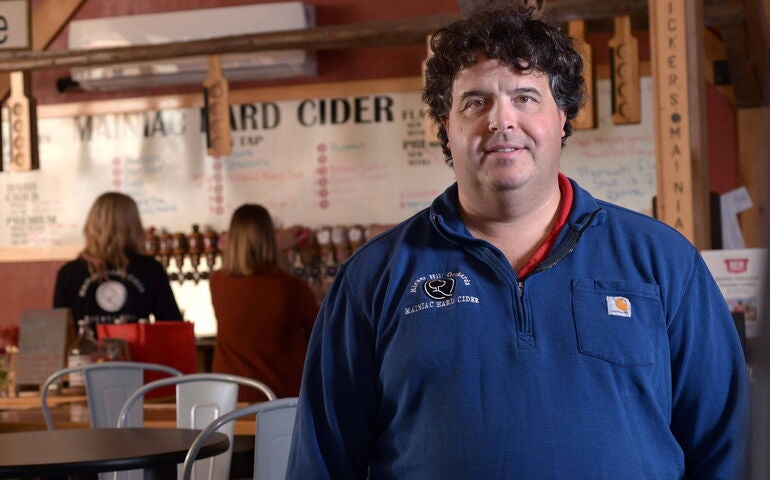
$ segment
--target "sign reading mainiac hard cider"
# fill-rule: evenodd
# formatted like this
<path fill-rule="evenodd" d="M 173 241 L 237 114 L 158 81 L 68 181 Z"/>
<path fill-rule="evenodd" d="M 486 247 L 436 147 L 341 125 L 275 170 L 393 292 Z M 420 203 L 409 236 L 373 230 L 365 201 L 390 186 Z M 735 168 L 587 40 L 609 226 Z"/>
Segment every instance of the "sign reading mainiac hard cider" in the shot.
<path fill-rule="evenodd" d="M 29 9 L 28 0 L 0 0 L 0 50 L 21 50 L 30 48 L 30 31 Z"/>

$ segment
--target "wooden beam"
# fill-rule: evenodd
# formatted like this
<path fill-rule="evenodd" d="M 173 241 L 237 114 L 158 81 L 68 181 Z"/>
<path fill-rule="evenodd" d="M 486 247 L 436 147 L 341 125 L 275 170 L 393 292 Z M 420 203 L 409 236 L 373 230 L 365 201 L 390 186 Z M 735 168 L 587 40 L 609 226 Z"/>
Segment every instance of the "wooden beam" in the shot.
<path fill-rule="evenodd" d="M 611 19 L 624 15 L 641 18 L 647 17 L 648 9 L 648 0 L 616 0 L 612 1 L 600 0 L 548 0 L 543 7 L 544 16 L 558 23 L 565 23 L 571 20 L 598 20 Z M 715 26 L 742 22 L 744 18 L 744 9 L 742 3 L 726 0 L 704 0 L 703 21 L 705 26 Z M 612 26 L 612 21 L 607 25 Z"/>
<path fill-rule="evenodd" d="M 753 204 L 752 208 L 739 213 L 739 219 L 745 243 L 748 248 L 766 247 L 770 238 L 768 228 L 767 206 L 770 201 L 767 186 L 770 181 L 770 168 L 767 161 L 770 157 L 770 77 L 768 70 L 768 56 L 770 52 L 770 0 L 744 0 L 746 5 L 746 18 L 745 29 L 737 30 L 733 27 L 727 28 L 727 35 L 739 35 L 743 45 L 733 45 L 730 55 L 737 51 L 739 56 L 737 69 L 743 78 L 735 79 L 734 83 L 738 106 L 737 119 L 739 183 L 747 188 Z M 747 84 L 755 98 L 748 98 L 745 91 L 740 89 Z M 731 75 L 734 71 L 734 65 L 731 65 Z M 745 52 L 739 51 L 745 46 Z"/>
<path fill-rule="evenodd" d="M 738 214 L 742 233 L 747 248 L 759 248 L 767 245 L 764 235 L 767 225 L 767 202 L 770 198 L 766 194 L 770 175 L 766 161 L 770 156 L 770 107 L 762 108 L 739 109 L 737 115 L 737 123 L 739 155 L 739 181 L 741 185 L 746 187 L 752 200 L 753 207 Z"/>
<path fill-rule="evenodd" d="M 422 44 L 426 36 L 460 17 L 458 13 L 400 19 L 386 21 L 316 27 L 309 29 L 241 35 L 190 41 L 126 47 L 36 52 L 13 52 L 0 55 L 0 72 L 103 65 L 156 60 L 165 58 L 292 49 L 319 50 L 393 46 Z M 620 0 L 613 2 L 602 0 L 551 0 L 544 4 L 544 16 L 554 23 L 562 23 L 576 19 L 614 18 L 621 15 L 646 13 L 647 0 Z M 742 4 L 714 5 L 708 8 L 728 9 L 734 13 L 721 16 L 711 16 L 707 7 L 705 17 L 716 24 L 723 24 L 742 17 Z"/>
<path fill-rule="evenodd" d="M 759 79 L 750 61 L 749 52 L 756 48 L 749 45 L 745 24 L 736 24 L 722 27 L 721 32 L 727 51 L 727 59 L 729 66 L 731 81 L 736 97 L 736 107 L 741 108 L 750 108 L 762 105 L 762 98 Z"/>
<path fill-rule="evenodd" d="M 459 18 L 458 13 L 441 15 L 345 25 L 324 26 L 308 29 L 249 34 L 161 44 L 61 51 L 27 52 L 11 52 L 0 56 L 0 71 L 29 70 L 123 63 L 216 54 L 295 49 L 318 50 L 423 44 L 425 36 Z"/>
<path fill-rule="evenodd" d="M 32 49 L 40 51 L 48 47 L 61 30 L 84 3 L 87 0 L 43 0 L 40 4 L 35 6 L 32 15 Z M 0 74 L 0 101 L 4 100 L 8 95 L 10 91 L 10 76 L 7 74 Z M 9 73 L 15 69 L 1 70 Z"/>
<path fill-rule="evenodd" d="M 686 16 L 685 24 L 686 28 L 688 81 L 688 107 L 691 118 L 690 123 L 691 174 L 693 205 L 694 244 L 699 250 L 712 249 L 711 238 L 710 179 L 710 165 L 708 155 L 707 129 L 706 88 L 705 77 L 703 73 L 704 65 L 704 23 L 703 4 L 701 0 L 685 0 Z"/>
<path fill-rule="evenodd" d="M 717 84 L 716 71 L 716 65 L 719 63 L 727 63 L 727 51 L 724 43 L 711 29 L 707 28 L 704 31 L 704 74 L 707 82 L 713 86 L 731 105 L 735 106 L 735 94 L 733 85 L 729 83 L 725 84 Z"/>

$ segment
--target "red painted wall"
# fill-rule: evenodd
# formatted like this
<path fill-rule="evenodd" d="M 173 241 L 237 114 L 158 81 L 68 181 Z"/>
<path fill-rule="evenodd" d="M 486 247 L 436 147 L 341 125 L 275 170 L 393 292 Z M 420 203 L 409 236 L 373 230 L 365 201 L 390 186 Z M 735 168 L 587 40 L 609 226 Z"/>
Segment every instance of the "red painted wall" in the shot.
<path fill-rule="evenodd" d="M 707 97 L 707 140 L 710 169 L 710 186 L 712 191 L 722 194 L 739 187 L 738 150 L 736 108 L 713 86 L 707 85 L 706 93 Z"/>
<path fill-rule="evenodd" d="M 0 263 L 0 326 L 19 324 L 22 313 L 28 309 L 40 309 L 51 308 L 52 304 L 55 279 L 56 272 L 64 262 L 55 261 L 47 262 Z"/>

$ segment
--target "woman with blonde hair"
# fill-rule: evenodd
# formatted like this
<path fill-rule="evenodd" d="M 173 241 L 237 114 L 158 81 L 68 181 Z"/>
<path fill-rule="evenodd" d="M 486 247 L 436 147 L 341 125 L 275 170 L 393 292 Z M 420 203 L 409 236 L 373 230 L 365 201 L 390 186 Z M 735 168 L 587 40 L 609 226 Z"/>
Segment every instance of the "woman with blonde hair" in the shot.
<path fill-rule="evenodd" d="M 294 396 L 298 395 L 308 337 L 318 310 L 318 304 L 313 293 L 304 281 L 279 269 L 276 234 L 270 214 L 263 206 L 245 203 L 233 212 L 224 248 L 222 269 L 213 273 L 210 278 L 211 298 L 217 320 L 217 335 L 212 368 L 214 372 L 242 375 L 265 382 L 280 397 Z M 240 399 L 244 401 L 265 400 L 258 391 L 250 392 L 243 389 Z"/>
<path fill-rule="evenodd" d="M 76 259 L 63 265 L 57 275 L 53 304 L 54 308 L 71 308 L 75 321 L 88 316 L 101 323 L 134 322 L 152 315 L 158 320 L 181 320 L 182 316 L 177 305 L 165 271 L 160 263 L 151 256 L 144 255 L 144 232 L 136 203 L 130 196 L 116 192 L 107 192 L 97 198 L 90 209 L 84 228 L 85 246 Z"/>

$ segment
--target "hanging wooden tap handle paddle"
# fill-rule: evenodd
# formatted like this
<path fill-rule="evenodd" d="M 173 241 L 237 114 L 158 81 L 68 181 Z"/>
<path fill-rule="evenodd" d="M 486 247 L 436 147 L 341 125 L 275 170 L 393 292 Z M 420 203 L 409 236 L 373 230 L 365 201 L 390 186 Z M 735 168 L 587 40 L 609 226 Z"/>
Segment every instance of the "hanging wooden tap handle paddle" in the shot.
<path fill-rule="evenodd" d="M 574 39 L 576 49 L 582 58 L 584 65 L 583 74 L 586 86 L 586 96 L 585 103 L 572 123 L 574 129 L 588 129 L 595 128 L 595 105 L 592 54 L 592 47 L 585 40 L 585 22 L 581 20 L 568 21 L 568 35 Z"/>
<path fill-rule="evenodd" d="M 29 95 L 29 73 L 21 71 L 11 72 L 11 93 L 8 99 L 8 103 L 10 126 L 10 171 L 25 171 L 39 168 L 38 155 L 38 143 L 35 99 Z"/>
<path fill-rule="evenodd" d="M 641 107 L 638 41 L 632 34 L 630 16 L 626 15 L 614 18 L 615 34 L 609 42 L 610 50 L 610 68 L 612 91 L 612 119 L 615 124 L 639 123 L 641 119 Z"/>
<path fill-rule="evenodd" d="M 231 154 L 231 139 L 229 115 L 229 88 L 227 80 L 222 74 L 221 61 L 221 55 L 210 55 L 208 75 L 203 84 L 207 126 L 206 130 L 207 148 L 208 154 L 216 157 Z"/>

